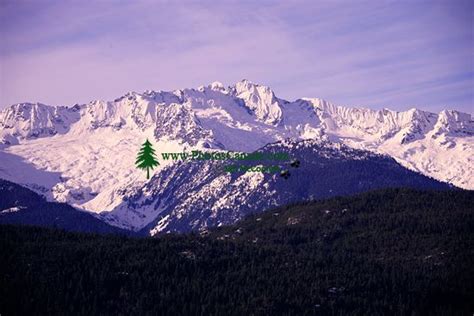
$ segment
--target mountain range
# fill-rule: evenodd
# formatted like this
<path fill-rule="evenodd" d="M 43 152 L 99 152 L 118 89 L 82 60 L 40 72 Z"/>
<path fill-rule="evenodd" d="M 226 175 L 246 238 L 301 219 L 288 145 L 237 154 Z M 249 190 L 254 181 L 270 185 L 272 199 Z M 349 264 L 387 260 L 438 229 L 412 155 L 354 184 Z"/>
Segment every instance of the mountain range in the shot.
<path fill-rule="evenodd" d="M 182 89 L 168 92 L 160 91 L 131 92 L 112 101 L 98 101 L 70 106 L 52 106 L 36 103 L 17 104 L 0 111 L 0 177 L 27 187 L 53 201 L 68 203 L 77 209 L 90 212 L 100 219 L 114 226 L 154 234 L 172 231 L 184 231 L 231 223 L 252 212 L 302 200 L 317 199 L 338 195 L 346 195 L 383 187 L 408 186 L 419 188 L 448 188 L 452 186 L 474 190 L 474 122 L 469 114 L 446 109 L 437 114 L 415 109 L 402 112 L 343 107 L 315 98 L 303 98 L 291 102 L 277 97 L 269 87 L 243 80 L 228 88 L 217 82 L 194 89 Z M 218 162 L 161 161 L 150 182 L 133 164 L 141 144 L 147 138 L 151 140 L 158 153 L 196 150 L 257 151 L 283 151 L 302 162 L 300 168 L 283 165 L 292 175 L 286 180 L 277 174 L 245 173 L 228 174 L 217 170 Z"/>

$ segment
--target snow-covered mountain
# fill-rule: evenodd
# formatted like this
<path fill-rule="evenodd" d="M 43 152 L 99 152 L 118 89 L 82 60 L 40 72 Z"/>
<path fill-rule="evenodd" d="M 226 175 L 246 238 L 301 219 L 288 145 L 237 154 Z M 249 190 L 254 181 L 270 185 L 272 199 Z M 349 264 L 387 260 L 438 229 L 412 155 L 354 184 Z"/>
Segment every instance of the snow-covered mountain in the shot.
<path fill-rule="evenodd" d="M 150 183 L 146 183 L 143 172 L 134 167 L 136 153 L 146 137 L 152 140 L 158 152 L 177 152 L 195 149 L 219 149 L 251 152 L 268 144 L 287 139 L 303 140 L 307 139 L 344 144 L 350 147 L 388 155 L 407 168 L 466 189 L 474 189 L 474 122 L 469 114 L 446 110 L 438 114 L 414 109 L 403 112 L 351 108 L 335 105 L 320 99 L 301 99 L 291 102 L 278 98 L 269 87 L 243 80 L 228 88 L 217 82 L 194 89 L 185 89 L 168 92 L 161 91 L 131 92 L 113 101 L 96 101 L 70 107 L 59 107 L 26 103 L 14 105 L 0 112 L 0 177 L 29 187 L 53 200 L 69 203 L 83 210 L 99 213 L 119 226 L 129 226 L 137 229 L 150 224 L 156 219 L 159 211 L 147 212 L 140 208 L 131 213 L 130 209 L 119 211 L 129 197 L 139 193 L 146 196 Z M 159 169 L 155 171 L 155 179 L 175 168 L 172 162 L 160 161 Z M 242 175 L 242 181 L 256 176 Z M 173 181 L 168 177 L 153 181 Z M 128 214 L 118 216 L 122 211 Z"/>
<path fill-rule="evenodd" d="M 389 157 L 351 148 L 341 144 L 317 140 L 309 140 L 297 141 L 287 140 L 267 145 L 257 152 L 262 153 L 285 153 L 301 162 L 298 167 L 287 161 L 276 162 L 290 174 L 289 178 L 282 178 L 279 173 L 260 173 L 244 172 L 230 173 L 222 171 L 222 162 L 210 161 L 194 161 L 167 168 L 150 180 L 143 189 L 129 195 L 126 201 L 112 212 L 102 215 L 108 223 L 120 222 L 135 210 L 140 209 L 141 213 L 152 214 L 159 210 L 159 216 L 142 228 L 141 232 L 155 234 L 177 231 L 200 230 L 209 227 L 231 224 L 251 213 L 298 202 L 359 193 L 380 188 L 395 187 L 408 187 L 428 189 L 449 189 L 449 185 L 436 181 L 404 168 Z M 261 165 L 271 165 L 276 163 L 261 161 Z M 129 224 L 137 223 L 134 218 Z M 245 164 L 254 165 L 251 161 Z"/>
<path fill-rule="evenodd" d="M 134 233 L 128 230 L 123 230 L 117 227 L 109 225 L 89 213 L 80 211 L 64 203 L 47 202 L 43 197 L 21 186 L 5 180 L 0 179 L 0 224 L 38 226 L 57 228 L 63 229 L 69 231 L 73 231 L 93 233 L 134 235 Z"/>

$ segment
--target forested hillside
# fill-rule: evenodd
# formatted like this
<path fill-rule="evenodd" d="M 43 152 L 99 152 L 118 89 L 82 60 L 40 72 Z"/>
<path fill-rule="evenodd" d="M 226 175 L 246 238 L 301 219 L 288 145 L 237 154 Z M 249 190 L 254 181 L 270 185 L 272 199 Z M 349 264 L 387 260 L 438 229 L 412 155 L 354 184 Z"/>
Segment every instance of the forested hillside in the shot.
<path fill-rule="evenodd" d="M 0 315 L 112 314 L 117 315 L 312 315 L 471 315 L 474 309 L 474 192 L 462 191 L 427 192 L 404 189 L 371 192 L 356 196 L 294 205 L 251 216 L 234 225 L 199 234 L 162 236 L 158 238 L 135 238 L 120 236 L 104 236 L 64 232 L 59 230 L 28 227 L 0 226 Z"/>
<path fill-rule="evenodd" d="M 109 225 L 98 219 L 91 214 L 86 212 L 80 211 L 65 203 L 49 202 L 43 197 L 34 192 L 29 189 L 6 180 L 0 179 L 0 224 L 27 225 L 57 228 L 72 231 L 89 233 L 116 234 L 133 235 L 133 232 L 125 230 Z"/>

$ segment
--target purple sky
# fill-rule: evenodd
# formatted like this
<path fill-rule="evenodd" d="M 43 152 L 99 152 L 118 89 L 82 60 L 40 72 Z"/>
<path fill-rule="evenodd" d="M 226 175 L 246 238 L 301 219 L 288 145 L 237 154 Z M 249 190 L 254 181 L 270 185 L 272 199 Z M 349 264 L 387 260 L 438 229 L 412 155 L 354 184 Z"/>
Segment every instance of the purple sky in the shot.
<path fill-rule="evenodd" d="M 217 80 L 229 85 L 244 78 L 270 86 L 279 97 L 291 100 L 302 97 L 320 97 L 337 104 L 403 110 L 413 107 L 434 111 L 449 108 L 474 113 L 474 0 L 417 1 L 413 0 L 391 1 L 326 0 L 322 1 L 109 1 L 35 1 L 1 0 L 0 8 L 0 108 L 15 103 L 29 101 L 57 105 L 69 105 L 97 99 L 111 100 L 129 91 L 162 90 L 199 86 Z"/>

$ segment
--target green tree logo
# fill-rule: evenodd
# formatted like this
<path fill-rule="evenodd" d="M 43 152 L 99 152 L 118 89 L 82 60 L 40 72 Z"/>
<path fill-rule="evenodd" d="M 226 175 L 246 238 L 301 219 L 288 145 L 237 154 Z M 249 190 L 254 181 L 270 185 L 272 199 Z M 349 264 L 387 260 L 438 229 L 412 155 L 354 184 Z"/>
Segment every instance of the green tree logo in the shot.
<path fill-rule="evenodd" d="M 136 163 L 136 167 L 142 169 L 146 169 L 147 173 L 147 179 L 149 179 L 150 178 L 149 169 L 153 169 L 155 166 L 160 165 L 158 161 L 156 160 L 155 155 L 155 151 L 152 147 L 152 145 L 147 139 L 143 145 L 142 146 L 137 156 Z"/>

